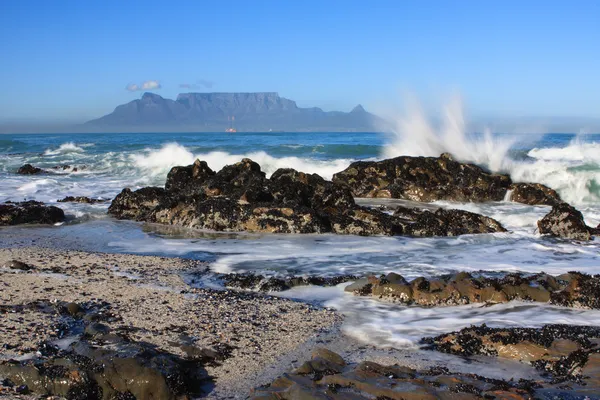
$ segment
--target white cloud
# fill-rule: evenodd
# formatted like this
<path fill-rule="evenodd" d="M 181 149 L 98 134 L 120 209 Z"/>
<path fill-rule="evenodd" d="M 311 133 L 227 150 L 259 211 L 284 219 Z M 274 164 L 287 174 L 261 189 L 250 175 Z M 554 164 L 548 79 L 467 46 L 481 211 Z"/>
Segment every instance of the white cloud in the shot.
<path fill-rule="evenodd" d="M 133 92 L 136 91 L 142 91 L 142 90 L 146 91 L 159 89 L 161 88 L 161 84 L 156 80 L 149 80 L 144 82 L 140 85 L 136 84 L 133 83 L 126 86 L 126 90 Z"/>

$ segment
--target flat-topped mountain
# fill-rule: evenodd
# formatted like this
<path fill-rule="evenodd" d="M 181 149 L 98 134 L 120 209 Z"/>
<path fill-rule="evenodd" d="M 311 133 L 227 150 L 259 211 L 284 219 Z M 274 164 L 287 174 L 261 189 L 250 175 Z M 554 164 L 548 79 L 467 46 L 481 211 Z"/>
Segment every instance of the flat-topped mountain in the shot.
<path fill-rule="evenodd" d="M 380 118 L 368 112 L 359 104 L 351 112 L 325 111 L 317 107 L 309 108 L 298 107 L 295 101 L 284 98 L 273 92 L 233 93 L 183 93 L 178 95 L 175 101 L 147 91 L 141 98 L 119 106 L 111 113 L 100 118 L 89 121 L 85 124 L 87 128 L 114 131 L 112 130 L 139 131 L 173 130 L 220 131 L 225 130 L 231 126 L 240 131 L 267 131 L 272 130 L 295 131 L 377 131 L 383 122 Z"/>

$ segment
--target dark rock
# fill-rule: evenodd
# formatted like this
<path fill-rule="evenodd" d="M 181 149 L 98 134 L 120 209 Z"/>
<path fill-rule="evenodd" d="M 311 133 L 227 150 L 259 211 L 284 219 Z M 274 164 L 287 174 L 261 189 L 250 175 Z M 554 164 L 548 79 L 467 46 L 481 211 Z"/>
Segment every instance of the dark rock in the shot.
<path fill-rule="evenodd" d="M 63 210 L 54 206 L 47 206 L 40 202 L 34 201 L 28 201 L 17 203 L 8 202 L 0 205 L 0 225 L 37 224 L 53 224 L 65 221 L 65 216 Z"/>
<path fill-rule="evenodd" d="M 15 388 L 15 393 L 23 395 L 26 395 L 30 393 L 29 387 L 26 385 L 21 385 Z"/>
<path fill-rule="evenodd" d="M 554 190 L 544 185 L 537 183 L 514 183 L 508 188 L 512 191 L 510 200 L 530 205 L 548 205 L 553 206 L 562 203 L 562 201 L 558 193 Z"/>
<path fill-rule="evenodd" d="M 382 399 L 411 399 L 418 400 L 441 399 L 478 399 L 482 398 L 523 399 L 531 399 L 540 384 L 528 381 L 516 382 L 485 378 L 474 374 L 455 374 L 441 368 L 422 371 L 396 365 L 386 366 L 367 361 L 354 365 L 348 366 L 339 355 L 324 349 L 316 349 L 313 353 L 312 358 L 292 373 L 286 373 L 265 387 L 255 389 L 251 395 L 250 399 L 278 399 L 289 400 L 312 399 Z M 327 356 L 323 357 L 325 351 Z"/>
<path fill-rule="evenodd" d="M 600 370 L 595 370 L 590 365 L 587 370 L 592 374 L 584 375 L 580 372 L 586 365 L 590 359 L 594 360 L 596 355 L 600 353 L 599 343 L 600 335 L 600 328 L 588 326 L 546 325 L 541 328 L 491 328 L 483 325 L 469 327 L 456 332 L 445 334 L 435 337 L 422 339 L 421 343 L 426 345 L 428 349 L 464 356 L 482 355 L 513 359 L 523 362 L 531 363 L 534 367 L 552 375 L 552 382 L 571 381 L 585 383 L 586 378 L 596 382 L 600 377 Z"/>
<path fill-rule="evenodd" d="M 75 316 L 76 315 L 80 312 L 82 311 L 82 309 L 79 304 L 71 302 L 66 304 L 65 307 L 67 311 L 71 316 Z"/>
<path fill-rule="evenodd" d="M 97 199 L 91 198 L 83 196 L 66 196 L 65 198 L 57 200 L 59 202 L 71 202 L 82 203 L 91 204 L 107 202 L 109 200 Z"/>
<path fill-rule="evenodd" d="M 466 234 L 474 234 L 485 233 L 504 232 L 507 230 L 497 221 L 488 217 L 462 210 L 446 210 L 441 208 L 434 212 L 426 210 L 409 209 L 405 207 L 399 207 L 393 215 L 405 222 L 404 229 L 405 235 L 420 237 L 441 236 L 456 236 Z"/>
<path fill-rule="evenodd" d="M 69 314 L 62 313 L 61 325 L 65 335 L 71 335 L 83 328 L 85 333 L 65 350 L 46 344 L 41 344 L 38 353 L 39 357 L 22 361 L 8 360 L 0 361 L 0 375 L 16 386 L 22 386 L 39 395 L 65 397 L 69 399 L 160 399 L 169 400 L 194 397 L 204 394 L 203 387 L 211 380 L 203 366 L 206 362 L 215 362 L 210 352 L 203 352 L 201 357 L 192 356 L 185 358 L 164 351 L 151 344 L 133 341 L 129 337 L 118 332 L 111 332 L 109 327 L 90 318 L 74 319 L 73 303 L 24 305 L 18 307 L 48 307 L 46 312 L 67 309 Z M 87 304 L 77 311 L 78 316 L 81 312 L 98 312 L 105 318 L 111 318 L 108 304 Z"/>
<path fill-rule="evenodd" d="M 165 186 L 166 191 L 179 193 L 184 192 L 193 192 L 197 188 L 202 188 L 203 184 L 210 178 L 214 176 L 215 172 L 211 170 L 205 161 L 196 160 L 193 165 L 173 167 L 168 174 Z"/>
<path fill-rule="evenodd" d="M 35 167 L 30 164 L 26 164 L 22 166 L 17 170 L 17 174 L 30 175 L 39 174 L 44 172 L 45 171 L 37 167 Z"/>
<path fill-rule="evenodd" d="M 20 261 L 17 260 L 13 260 L 4 265 L 4 266 L 10 269 L 26 271 L 28 271 L 36 268 L 32 266 Z"/>
<path fill-rule="evenodd" d="M 108 213 L 120 219 L 129 219 L 141 221 L 146 220 L 152 222 L 151 214 L 161 203 L 166 197 L 166 190 L 156 187 L 147 187 L 132 192 L 129 188 L 123 189 L 121 193 L 113 200 L 108 210 Z"/>
<path fill-rule="evenodd" d="M 357 279 L 357 277 L 352 275 L 344 275 L 332 277 L 320 277 L 316 276 L 300 277 L 293 276 L 287 277 L 266 277 L 249 273 L 247 274 L 230 273 L 222 276 L 223 282 L 226 287 L 255 290 L 264 292 L 275 291 L 280 291 L 287 290 L 293 287 L 298 286 L 312 285 L 319 286 L 335 286 L 341 283 Z"/>
<path fill-rule="evenodd" d="M 350 188 L 356 197 L 372 197 L 395 198 L 429 202 L 438 200 L 465 201 L 481 202 L 486 201 L 498 201 L 503 199 L 507 190 L 511 183 L 510 177 L 506 175 L 492 174 L 475 165 L 456 162 L 448 154 L 441 157 L 410 157 L 406 156 L 374 162 L 361 161 L 353 163 L 345 170 L 334 175 L 333 182 L 345 185 Z"/>
<path fill-rule="evenodd" d="M 195 228 L 222 231 L 241 231 L 279 233 L 329 233 L 363 235 L 393 235 L 406 234 L 406 221 L 378 210 L 357 206 L 348 187 L 327 181 L 315 174 L 307 174 L 291 169 L 278 169 L 268 180 L 258 164 L 249 159 L 244 159 L 240 162 L 227 166 L 215 173 L 206 163 L 198 160 L 192 165 L 184 167 L 175 167 L 169 172 L 165 189 L 157 188 L 145 188 L 135 191 L 125 189 L 113 200 L 108 212 L 119 219 L 129 219 Z M 439 211 L 438 216 L 431 221 L 437 225 L 428 229 L 412 230 L 422 236 L 496 232 L 504 230 L 495 220 L 460 211 Z M 427 224 L 426 218 L 421 215 L 422 225 Z M 408 221 L 411 225 L 416 221 Z"/>
<path fill-rule="evenodd" d="M 561 203 L 553 206 L 551 211 L 538 222 L 538 228 L 540 233 L 563 238 L 579 240 L 591 240 L 593 229 L 587 226 L 584 221 L 583 216 L 577 209 L 566 203 Z"/>
<path fill-rule="evenodd" d="M 600 276 L 591 276 L 575 272 L 557 277 L 544 274 L 529 275 L 511 274 L 501 278 L 476 278 L 467 273 L 460 273 L 442 278 L 436 278 L 428 279 L 421 277 L 409 282 L 397 274 L 389 274 L 385 277 L 371 277 L 361 279 L 345 288 L 345 290 L 361 296 L 371 295 L 405 304 L 415 304 L 423 306 L 457 305 L 475 303 L 502 303 L 514 300 L 531 301 L 554 304 L 562 306 L 595 309 L 600 309 Z"/>

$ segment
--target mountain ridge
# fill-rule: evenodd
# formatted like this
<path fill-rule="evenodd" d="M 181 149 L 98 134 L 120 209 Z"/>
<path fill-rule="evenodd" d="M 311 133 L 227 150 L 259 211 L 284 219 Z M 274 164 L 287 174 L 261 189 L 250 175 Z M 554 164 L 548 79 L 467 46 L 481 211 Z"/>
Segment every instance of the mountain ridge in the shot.
<path fill-rule="evenodd" d="M 178 94 L 175 100 L 162 97 L 156 93 L 144 92 L 140 98 L 117 106 L 113 112 L 99 118 L 88 121 L 83 125 L 89 129 L 97 129 L 106 131 L 155 130 L 165 131 L 172 130 L 223 131 L 232 125 L 240 131 L 266 131 L 270 130 L 287 131 L 316 131 L 320 130 L 339 131 L 368 131 L 373 132 L 384 123 L 381 118 L 368 112 L 359 104 L 349 112 L 333 111 L 325 111 L 317 107 L 302 108 L 297 105 L 295 101 L 282 97 L 276 92 L 191 92 Z"/>

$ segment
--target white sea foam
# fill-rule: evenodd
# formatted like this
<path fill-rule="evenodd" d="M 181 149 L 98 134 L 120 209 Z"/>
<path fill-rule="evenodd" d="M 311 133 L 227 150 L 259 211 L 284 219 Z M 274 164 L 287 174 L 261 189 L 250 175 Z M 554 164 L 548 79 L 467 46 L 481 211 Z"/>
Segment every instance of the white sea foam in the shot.
<path fill-rule="evenodd" d="M 225 166 L 233 164 L 244 158 L 249 158 L 258 163 L 268 176 L 280 168 L 293 168 L 303 172 L 316 173 L 327 179 L 331 179 L 333 174 L 346 168 L 353 161 L 349 159 L 337 159 L 327 161 L 307 158 L 293 157 L 274 157 L 263 151 L 250 152 L 246 154 L 231 154 L 227 152 L 215 151 L 207 153 L 201 153 L 195 154 L 178 143 L 169 143 L 158 149 L 148 149 L 144 153 L 130 155 L 134 165 L 150 175 L 165 177 L 172 166 L 192 164 L 196 158 L 206 162 L 212 170 L 219 170 Z"/>
<path fill-rule="evenodd" d="M 600 165 L 600 143 L 587 143 L 583 141 L 581 137 L 576 137 L 569 145 L 565 147 L 535 148 L 531 149 L 528 153 L 529 156 L 538 160 L 553 161 L 572 161 L 590 163 Z"/>
<path fill-rule="evenodd" d="M 343 331 L 348 335 L 362 341 L 382 347 L 415 347 L 420 338 L 437 335 L 458 330 L 471 325 L 485 324 L 491 327 L 540 327 L 546 324 L 590 325 L 591 321 L 600 321 L 600 311 L 594 310 L 572 309 L 537 303 L 514 301 L 508 303 L 489 306 L 478 304 L 459 306 L 428 308 L 387 303 L 353 296 L 348 294 L 342 294 L 324 303 L 328 306 L 336 308 L 346 316 Z"/>
<path fill-rule="evenodd" d="M 57 149 L 47 149 L 44 153 L 44 155 L 58 155 L 68 153 L 81 153 L 85 151 L 82 147 L 76 145 L 72 142 L 62 143 Z M 89 147 L 89 143 L 88 146 L 86 147 Z"/>

